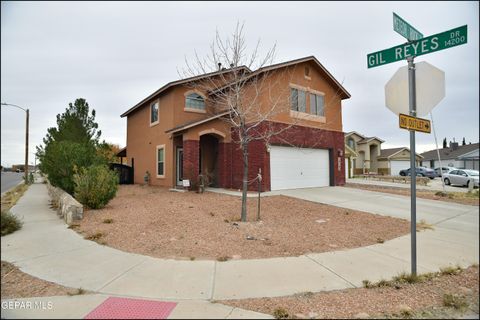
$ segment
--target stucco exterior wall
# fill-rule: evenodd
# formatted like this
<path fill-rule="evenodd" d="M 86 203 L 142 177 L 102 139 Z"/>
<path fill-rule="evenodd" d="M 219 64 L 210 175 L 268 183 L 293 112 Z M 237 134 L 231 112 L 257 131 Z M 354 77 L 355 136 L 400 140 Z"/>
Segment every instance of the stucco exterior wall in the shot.
<path fill-rule="evenodd" d="M 142 106 L 127 116 L 127 157 L 130 164 L 134 158 L 134 183 L 142 183 L 146 170 L 150 172 L 151 179 L 150 184 L 171 187 L 176 185 L 176 147 L 183 145 L 184 154 L 183 173 L 185 178 L 196 179 L 199 173 L 199 159 L 200 137 L 207 134 L 215 136 L 218 140 L 218 162 L 217 181 L 219 185 L 229 188 L 241 188 L 242 156 L 237 144 L 232 143 L 232 134 L 235 134 L 235 129 L 219 119 L 207 122 L 174 134 L 164 132 L 173 128 L 210 117 L 219 107 L 213 105 L 204 92 L 195 91 L 206 97 L 206 112 L 185 109 L 185 98 L 188 93 L 194 91 L 192 86 L 178 85 L 145 102 Z M 278 112 L 272 116 L 269 123 L 278 128 L 290 124 L 295 126 L 270 140 L 270 144 L 284 144 L 285 138 L 292 146 L 331 149 L 334 156 L 334 185 L 341 185 L 345 183 L 345 171 L 343 158 L 344 148 L 344 135 L 342 131 L 341 98 L 338 94 L 338 89 L 332 80 L 312 62 L 305 62 L 289 67 L 275 70 L 268 74 L 264 84 L 268 89 L 259 98 L 259 107 L 264 112 L 270 109 L 274 100 L 280 103 Z M 262 190 L 270 190 L 270 180 L 269 155 L 264 142 L 251 142 L 249 148 L 250 162 L 249 179 L 255 178 L 260 167 L 264 178 Z M 307 91 L 305 114 L 292 113 L 290 109 L 290 87 L 302 88 Z M 325 117 L 310 116 L 310 102 L 309 93 L 324 93 Z M 164 176 L 157 177 L 157 164 L 156 160 L 157 146 L 164 146 Z M 159 101 L 159 124 L 150 125 L 150 105 L 155 101 Z M 246 99 L 252 99 L 254 87 L 246 89 Z M 309 68 L 309 76 L 305 77 L 305 68 Z M 267 130 L 266 124 L 261 130 Z M 251 187 L 256 190 L 257 185 Z"/>

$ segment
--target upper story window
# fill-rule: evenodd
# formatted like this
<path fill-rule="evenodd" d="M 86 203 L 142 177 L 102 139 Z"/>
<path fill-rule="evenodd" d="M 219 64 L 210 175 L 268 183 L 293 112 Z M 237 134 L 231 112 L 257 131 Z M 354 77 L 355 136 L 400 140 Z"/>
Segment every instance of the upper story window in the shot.
<path fill-rule="evenodd" d="M 315 94 L 311 93 L 310 96 L 310 113 L 319 116 L 324 116 L 324 96 L 319 94 Z"/>
<path fill-rule="evenodd" d="M 355 143 L 353 139 L 351 138 L 349 138 L 348 141 L 348 146 L 353 150 L 355 150 Z"/>
<path fill-rule="evenodd" d="M 189 109 L 204 110 L 205 110 L 205 102 L 204 98 L 200 95 L 196 93 L 191 93 L 186 96 L 185 108 Z"/>
<path fill-rule="evenodd" d="M 155 102 L 151 104 L 150 109 L 150 123 L 151 125 L 155 124 L 159 122 L 159 107 L 158 102 Z"/>
<path fill-rule="evenodd" d="M 306 92 L 302 90 L 294 88 L 291 88 L 291 110 L 301 112 L 306 112 Z"/>

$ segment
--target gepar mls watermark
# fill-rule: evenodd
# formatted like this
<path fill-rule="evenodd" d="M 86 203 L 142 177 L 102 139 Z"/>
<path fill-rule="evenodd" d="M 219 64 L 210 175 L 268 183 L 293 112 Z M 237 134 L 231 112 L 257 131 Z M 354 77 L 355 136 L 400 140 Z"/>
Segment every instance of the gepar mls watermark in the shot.
<path fill-rule="evenodd" d="M 14 300 L 10 300 L 8 301 L 1 301 L 1 305 L 2 309 L 7 310 L 24 309 L 45 310 L 49 310 L 53 309 L 53 302 L 51 301 L 24 301 Z"/>

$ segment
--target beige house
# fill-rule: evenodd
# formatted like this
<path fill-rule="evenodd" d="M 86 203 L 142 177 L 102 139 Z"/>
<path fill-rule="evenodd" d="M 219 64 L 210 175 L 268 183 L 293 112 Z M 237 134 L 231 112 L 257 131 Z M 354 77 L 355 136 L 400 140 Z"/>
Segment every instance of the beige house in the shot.
<path fill-rule="evenodd" d="M 367 137 L 353 131 L 345 134 L 345 166 L 346 170 L 345 175 L 346 178 L 351 178 L 355 175 L 368 174 L 395 175 L 399 175 L 399 171 L 410 167 L 410 150 L 405 147 L 386 149 L 381 149 L 381 145 L 384 141 L 377 137 Z M 418 166 L 423 159 L 422 155 L 416 154 L 416 165 Z"/>
<path fill-rule="evenodd" d="M 377 158 L 381 155 L 381 145 L 384 141 L 376 137 L 366 137 L 354 131 L 345 134 L 345 162 L 347 177 L 350 177 L 354 175 L 372 173 L 378 173 L 378 162 Z"/>
<path fill-rule="evenodd" d="M 409 148 L 403 147 L 398 148 L 382 149 L 380 155 L 377 159 L 378 167 L 378 174 L 397 176 L 399 175 L 400 170 L 402 170 L 410 168 L 410 152 Z M 416 166 L 419 166 L 420 162 L 424 158 L 420 155 L 416 153 Z"/>

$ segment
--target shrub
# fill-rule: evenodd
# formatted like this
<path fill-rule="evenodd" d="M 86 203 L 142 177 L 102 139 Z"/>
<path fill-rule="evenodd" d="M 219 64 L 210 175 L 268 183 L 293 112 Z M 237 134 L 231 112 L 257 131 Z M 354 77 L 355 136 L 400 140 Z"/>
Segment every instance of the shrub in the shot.
<path fill-rule="evenodd" d="M 283 308 L 276 308 L 273 313 L 274 318 L 277 319 L 287 319 L 289 316 L 288 311 Z"/>
<path fill-rule="evenodd" d="M 77 200 L 84 205 L 92 209 L 96 209 L 103 208 L 111 199 L 115 197 L 118 187 L 118 175 L 113 171 L 108 169 L 108 167 L 104 165 L 95 165 L 87 168 L 81 168 L 78 173 L 74 175 L 73 179 L 75 184 L 75 190 L 74 195 Z"/>
<path fill-rule="evenodd" d="M 468 303 L 465 297 L 460 295 L 445 293 L 443 297 L 443 302 L 444 306 L 449 307 L 451 307 L 455 309 L 464 309 L 468 307 Z"/>
<path fill-rule="evenodd" d="M 1 211 L 1 222 L 0 220 L 1 228 L 1 236 L 7 235 L 14 232 L 18 230 L 22 227 L 23 223 L 14 215 L 11 212 L 7 211 Z"/>
<path fill-rule="evenodd" d="M 42 170 L 48 175 L 48 179 L 53 186 L 58 187 L 70 194 L 73 195 L 75 186 L 73 179 L 75 168 L 82 168 L 90 166 L 94 163 L 95 155 L 95 149 L 93 145 L 82 143 L 76 143 L 69 141 L 63 141 L 59 142 L 53 142 L 46 148 L 44 157 L 42 155 Z"/>

